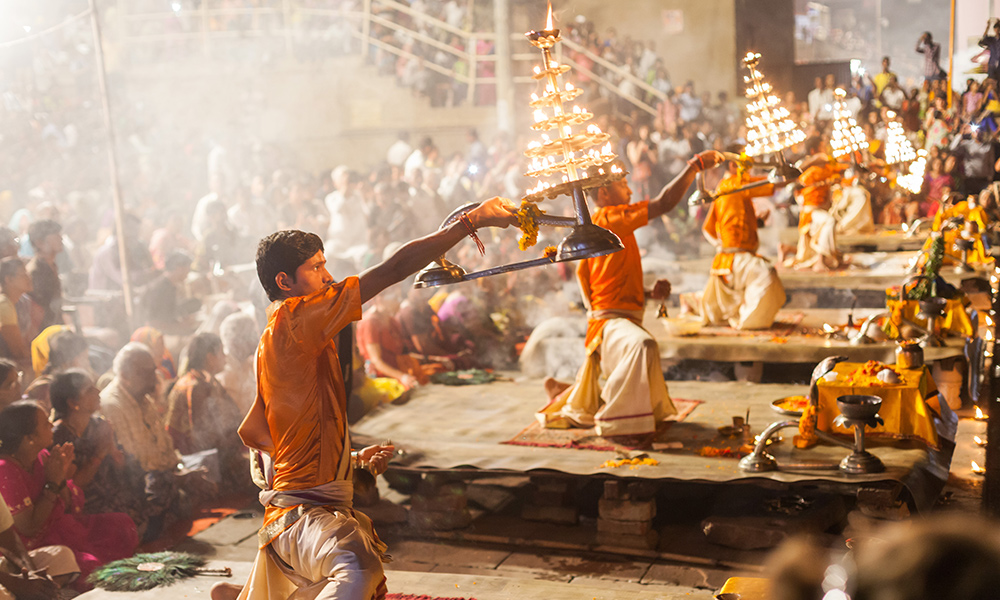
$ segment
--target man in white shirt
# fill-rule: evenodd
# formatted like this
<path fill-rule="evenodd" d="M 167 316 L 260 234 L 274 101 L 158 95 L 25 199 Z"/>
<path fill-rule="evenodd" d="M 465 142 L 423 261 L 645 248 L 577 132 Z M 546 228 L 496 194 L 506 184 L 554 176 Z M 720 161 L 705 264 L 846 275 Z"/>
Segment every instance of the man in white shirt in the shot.
<path fill-rule="evenodd" d="M 403 174 L 403 179 L 408 182 L 412 180 L 413 172 L 418 169 L 425 169 L 428 158 L 434 148 L 434 143 L 430 137 L 424 137 L 420 143 L 419 147 L 411 153 L 404 163 Z"/>
<path fill-rule="evenodd" d="M 402 167 L 413 150 L 409 142 L 409 132 L 402 131 L 395 142 L 388 148 L 386 159 L 389 164 L 395 166 Z"/>
<path fill-rule="evenodd" d="M 327 243 L 331 255 L 337 255 L 355 246 L 366 245 L 368 238 L 367 220 L 361 196 L 357 192 L 357 176 L 345 165 L 340 165 L 331 172 L 334 189 L 325 199 L 325 204 L 330 216 L 330 223 L 327 234 Z"/>
<path fill-rule="evenodd" d="M 880 96 L 881 101 L 884 106 L 895 111 L 899 111 L 906 97 L 905 91 L 899 85 L 896 76 L 892 75 L 889 79 L 889 82 L 883 90 Z"/>

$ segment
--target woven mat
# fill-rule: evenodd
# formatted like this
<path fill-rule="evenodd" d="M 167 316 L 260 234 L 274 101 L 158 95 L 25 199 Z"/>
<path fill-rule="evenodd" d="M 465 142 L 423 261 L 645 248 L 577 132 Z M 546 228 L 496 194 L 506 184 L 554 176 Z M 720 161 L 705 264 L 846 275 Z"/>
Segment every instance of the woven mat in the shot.
<path fill-rule="evenodd" d="M 594 428 L 548 429 L 535 421 L 511 439 L 501 443 L 509 445 L 564 448 L 604 451 L 627 450 L 631 448 L 598 435 Z M 704 401 L 673 398 L 673 402 L 678 411 L 677 414 L 666 419 L 653 442 L 668 441 L 666 432 L 672 422 L 682 421 L 694 411 Z"/>

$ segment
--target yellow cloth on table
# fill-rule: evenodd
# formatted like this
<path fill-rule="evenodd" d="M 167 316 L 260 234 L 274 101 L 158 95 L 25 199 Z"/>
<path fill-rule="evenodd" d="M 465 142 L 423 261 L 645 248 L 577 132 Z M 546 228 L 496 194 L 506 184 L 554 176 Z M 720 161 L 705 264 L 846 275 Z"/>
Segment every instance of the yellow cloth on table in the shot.
<path fill-rule="evenodd" d="M 974 328 L 966 308 L 968 298 L 962 295 L 955 298 L 947 300 L 943 316 L 937 320 L 938 331 L 943 334 L 949 332 L 966 338 L 974 336 Z M 899 329 L 905 319 L 922 327 L 926 327 L 928 321 L 917 316 L 920 307 L 917 300 L 905 300 L 887 299 L 886 306 L 890 316 L 885 327 L 886 334 L 891 338 L 895 339 L 900 337 Z"/>
<path fill-rule="evenodd" d="M 979 233 L 975 237 L 974 247 L 969 251 L 967 261 L 969 265 L 986 264 L 992 264 L 994 259 L 987 254 L 981 236 L 983 232 L 987 231 L 989 220 L 984 209 L 977 205 L 972 205 L 967 201 L 962 201 L 952 206 L 940 209 L 933 219 L 932 231 L 940 231 L 946 221 L 955 217 L 961 217 L 967 222 L 973 222 L 977 224 Z M 944 264 L 955 264 L 961 260 L 961 252 L 954 247 L 955 241 L 960 234 L 958 230 L 952 229 L 944 232 L 945 252 Z M 931 247 L 932 239 L 928 238 L 923 248 L 926 253 Z"/>
<path fill-rule="evenodd" d="M 955 242 L 961 233 L 957 230 L 951 229 L 943 233 L 944 239 L 944 255 L 942 263 L 946 265 L 960 263 L 962 254 L 955 246 Z M 968 251 L 967 262 L 970 265 L 982 265 L 993 264 L 994 260 L 987 252 L 980 235 L 974 235 L 974 247 Z M 933 240 L 929 237 L 923 246 L 924 256 L 929 252 Z M 922 259 L 918 266 L 922 266 Z"/>
<path fill-rule="evenodd" d="M 939 209 L 934 218 L 932 225 L 932 231 L 940 231 L 945 221 L 954 217 L 961 217 L 968 221 L 973 221 L 977 223 L 980 232 L 986 232 L 988 224 L 988 218 L 983 208 L 977 205 L 973 206 L 967 201 L 961 201 L 952 206 Z"/>
<path fill-rule="evenodd" d="M 727 580 L 717 594 L 738 594 L 740 600 L 769 600 L 770 596 L 771 583 L 770 579 L 764 578 L 742 577 L 732 577 Z"/>
<path fill-rule="evenodd" d="M 837 398 L 844 395 L 867 395 L 878 396 L 883 400 L 879 413 L 885 423 L 877 428 L 866 427 L 866 433 L 896 437 L 918 438 L 933 446 L 938 446 L 938 437 L 934 423 L 932 410 L 924 400 L 937 391 L 936 385 L 926 366 L 916 369 L 897 369 L 902 380 L 899 384 L 857 385 L 849 383 L 850 374 L 864 365 L 860 363 L 843 362 L 836 365 L 834 371 L 838 376 L 836 381 L 819 380 L 818 384 L 819 402 L 817 417 L 817 430 L 830 433 L 853 434 L 853 430 L 834 425 L 833 421 L 840 413 L 836 403 Z"/>

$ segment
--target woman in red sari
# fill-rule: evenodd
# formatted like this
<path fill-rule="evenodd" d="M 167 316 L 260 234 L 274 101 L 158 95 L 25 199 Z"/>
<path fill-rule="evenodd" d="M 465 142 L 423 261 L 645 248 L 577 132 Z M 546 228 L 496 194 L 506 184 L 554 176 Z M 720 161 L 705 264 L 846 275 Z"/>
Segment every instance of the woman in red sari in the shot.
<path fill-rule="evenodd" d="M 19 401 L 0 411 L 0 493 L 10 508 L 16 529 L 29 549 L 48 545 L 63 545 L 72 549 L 81 571 L 77 589 L 86 589 L 86 575 L 105 563 L 131 556 L 138 545 L 137 527 L 124 513 L 82 514 L 84 495 L 72 481 L 74 453 L 72 443 L 52 446 L 53 438 L 52 428 L 43 409 L 33 401 Z"/>

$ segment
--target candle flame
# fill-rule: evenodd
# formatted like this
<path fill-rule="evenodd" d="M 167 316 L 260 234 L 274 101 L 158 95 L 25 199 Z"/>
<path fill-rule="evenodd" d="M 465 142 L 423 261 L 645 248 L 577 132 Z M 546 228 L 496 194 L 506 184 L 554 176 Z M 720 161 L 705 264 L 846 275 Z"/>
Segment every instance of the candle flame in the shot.
<path fill-rule="evenodd" d="M 975 419 L 978 420 L 984 420 L 985 416 L 980 407 L 976 406 L 975 409 Z"/>
<path fill-rule="evenodd" d="M 549 31 L 553 30 L 553 14 L 551 2 L 548 2 L 548 9 L 546 25 L 545 30 Z"/>
<path fill-rule="evenodd" d="M 838 330 L 837 329 L 828 323 L 824 323 L 823 328 L 826 333 L 834 333 Z"/>
<path fill-rule="evenodd" d="M 974 473 L 981 474 L 985 472 L 985 469 L 979 465 L 978 465 L 975 460 L 971 461 L 971 468 L 973 472 Z"/>

